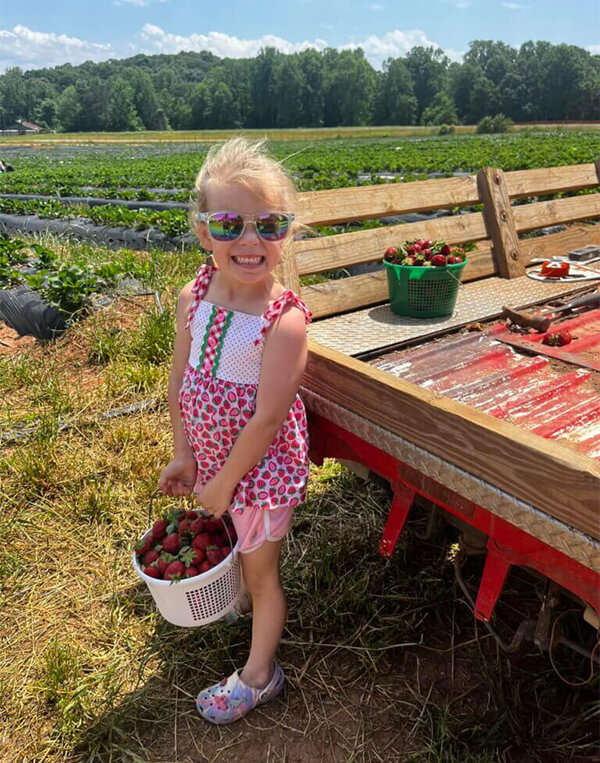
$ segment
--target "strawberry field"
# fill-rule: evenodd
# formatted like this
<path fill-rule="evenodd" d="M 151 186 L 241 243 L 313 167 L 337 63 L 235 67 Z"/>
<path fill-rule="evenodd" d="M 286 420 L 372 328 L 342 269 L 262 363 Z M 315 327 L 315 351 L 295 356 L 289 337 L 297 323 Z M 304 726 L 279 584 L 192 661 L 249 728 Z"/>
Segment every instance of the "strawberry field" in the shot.
<path fill-rule="evenodd" d="M 195 713 L 194 698 L 199 689 L 240 667 L 247 656 L 252 620 L 193 629 L 176 628 L 162 620 L 130 561 L 134 545 L 148 526 L 149 503 L 172 446 L 167 398 L 176 296 L 204 259 L 199 248 L 137 250 L 109 248 L 44 233 L 0 238 L 0 293 L 25 285 L 53 305 L 68 326 L 49 342 L 21 336 L 0 321 L 0 759 L 5 763 L 60 761 L 197 762 L 409 761 L 413 763 L 565 763 L 597 760 L 598 682 L 568 687 L 530 641 L 509 655 L 505 648 L 519 623 L 539 606 L 540 582 L 515 568 L 497 607 L 494 635 L 474 619 L 469 602 L 453 575 L 457 530 L 429 522 L 429 506 L 423 501 L 414 511 L 391 560 L 376 553 L 390 502 L 389 487 L 376 480 L 364 481 L 334 460 L 312 469 L 308 495 L 284 544 L 282 577 L 290 608 L 279 657 L 288 679 L 288 692 L 230 727 L 210 727 Z M 510 169 L 590 162 L 600 155 L 600 135 L 574 132 L 419 138 L 276 143 L 273 150 L 292 167 L 302 189 L 409 180 L 437 173 L 471 172 L 488 163 Z M 6 214 L 74 213 L 55 196 L 185 200 L 205 148 L 151 143 L 139 147 L 0 148 L 0 156 L 16 169 L 0 177 L 0 193 L 50 195 L 44 209 L 15 198 L 0 201 Z M 127 218 L 127 210 L 112 207 L 122 226 L 184 224 L 186 211 L 153 212 L 157 218 Z M 564 679 L 584 684 L 590 661 L 560 649 L 555 656 Z M 471 557 L 463 570 L 467 587 L 476 591 L 483 559 Z M 189 503 L 163 497 L 155 502 L 153 521 L 176 508 L 193 509 Z M 114 214 L 105 207 L 77 207 L 79 220 L 88 214 Z"/>

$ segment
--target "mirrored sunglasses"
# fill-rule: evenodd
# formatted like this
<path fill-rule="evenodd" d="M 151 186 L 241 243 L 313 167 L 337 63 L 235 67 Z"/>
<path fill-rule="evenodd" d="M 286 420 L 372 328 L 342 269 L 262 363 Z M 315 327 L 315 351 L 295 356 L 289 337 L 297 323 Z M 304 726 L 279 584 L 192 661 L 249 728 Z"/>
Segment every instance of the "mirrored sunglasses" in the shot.
<path fill-rule="evenodd" d="M 279 212 L 266 212 L 254 215 L 245 215 L 228 211 L 218 211 L 210 213 L 201 212 L 197 214 L 197 221 L 207 223 L 209 234 L 215 240 L 221 242 L 231 242 L 242 236 L 248 222 L 253 222 L 258 235 L 265 241 L 274 242 L 283 240 L 287 235 L 291 224 L 295 217 L 293 213 Z"/>

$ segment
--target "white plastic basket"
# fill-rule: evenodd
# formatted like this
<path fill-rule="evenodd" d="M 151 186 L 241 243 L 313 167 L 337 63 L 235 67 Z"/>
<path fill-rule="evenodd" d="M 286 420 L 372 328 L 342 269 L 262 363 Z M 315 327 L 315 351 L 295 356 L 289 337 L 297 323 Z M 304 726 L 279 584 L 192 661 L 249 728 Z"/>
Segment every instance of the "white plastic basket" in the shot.
<path fill-rule="evenodd" d="M 169 622 L 175 625 L 185 627 L 198 627 L 216 621 L 233 609 L 240 592 L 240 565 L 237 553 L 239 544 L 238 540 L 226 558 L 209 570 L 197 576 L 177 581 L 171 581 L 152 578 L 144 573 L 139 564 L 135 550 L 132 556 L 134 570 L 147 585 L 161 615 Z M 148 535 L 149 529 L 144 535 Z"/>

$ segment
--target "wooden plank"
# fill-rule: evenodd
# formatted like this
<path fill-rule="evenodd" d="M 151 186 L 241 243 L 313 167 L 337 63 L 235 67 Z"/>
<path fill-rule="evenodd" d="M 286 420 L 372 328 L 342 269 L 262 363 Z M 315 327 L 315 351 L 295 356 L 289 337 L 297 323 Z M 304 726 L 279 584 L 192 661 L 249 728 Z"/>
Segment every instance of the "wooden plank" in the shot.
<path fill-rule="evenodd" d="M 321 283 L 302 287 L 300 293 L 301 297 L 307 304 L 313 315 L 313 319 L 321 318 L 389 301 L 386 272 L 381 271 L 331 280 Z M 462 281 L 466 282 L 495 274 L 495 267 L 490 248 L 469 254 L 469 261 L 463 272 Z"/>
<path fill-rule="evenodd" d="M 387 247 L 412 238 L 444 239 L 451 245 L 488 238 L 482 212 L 437 218 L 433 220 L 379 228 L 331 236 L 300 240 L 293 243 L 299 275 L 303 275 L 324 272 L 351 265 L 381 260 Z"/>
<path fill-rule="evenodd" d="M 600 217 L 600 193 L 520 205 L 512 207 L 516 227 L 518 232 L 525 232 L 547 226 Z"/>
<path fill-rule="evenodd" d="M 294 252 L 294 241 L 290 234 L 284 242 L 282 249 L 282 257 L 275 271 L 276 276 L 281 283 L 287 288 L 292 290 L 298 294 L 301 288 L 296 259 Z"/>
<path fill-rule="evenodd" d="M 535 258 L 550 258 L 554 256 L 564 256 L 571 250 L 583 247 L 590 244 L 600 244 L 600 224 L 595 224 L 575 227 L 553 234 L 520 240 L 521 248 L 526 263 Z"/>
<path fill-rule="evenodd" d="M 344 188 L 303 193 L 298 195 L 297 214 L 299 221 L 308 225 L 327 224 L 364 219 L 378 218 L 389 215 L 477 204 L 479 200 L 474 175 L 464 177 Z"/>
<path fill-rule="evenodd" d="M 593 460 L 575 453 L 553 441 L 546 440 L 446 397 L 437 395 L 397 377 L 309 340 L 309 357 L 302 383 L 305 387 L 433 453 L 525 502 L 600 539 L 599 511 L 600 479 L 600 466 Z"/>
<path fill-rule="evenodd" d="M 505 177 L 509 195 L 511 198 L 536 195 L 549 195 L 566 191 L 573 191 L 593 187 L 599 183 L 599 178 L 594 171 L 594 164 L 581 164 L 579 165 L 552 167 L 530 170 L 523 170 L 506 172 Z"/>
<path fill-rule="evenodd" d="M 372 273 L 333 280 L 301 288 L 300 293 L 310 308 L 314 319 L 321 318 L 389 301 L 387 282 L 385 276 Z M 593 243 L 600 243 L 600 224 L 583 226 L 552 234 L 520 241 L 522 255 L 524 263 L 528 263 L 531 259 L 541 257 L 550 258 L 554 256 L 565 255 L 568 251 Z M 462 281 L 468 282 L 497 274 L 496 265 L 490 247 L 486 247 L 468 254 L 468 263 L 463 272 Z"/>
<path fill-rule="evenodd" d="M 484 205 L 484 217 L 489 234 L 492 241 L 492 251 L 498 272 L 501 277 L 510 278 L 521 276 L 525 273 L 525 266 L 521 255 L 518 237 L 513 217 L 507 188 L 502 170 L 497 168 L 487 167 L 477 172 L 477 180 L 480 197 Z"/>
<path fill-rule="evenodd" d="M 479 200 L 475 176 L 356 187 L 310 192 L 299 194 L 297 212 L 299 220 L 307 225 L 328 224 L 419 211 L 429 211 L 437 209 L 477 204 Z M 599 183 L 593 163 L 577 165 L 507 172 L 506 179 L 509 196 L 545 195 L 591 187 Z"/>

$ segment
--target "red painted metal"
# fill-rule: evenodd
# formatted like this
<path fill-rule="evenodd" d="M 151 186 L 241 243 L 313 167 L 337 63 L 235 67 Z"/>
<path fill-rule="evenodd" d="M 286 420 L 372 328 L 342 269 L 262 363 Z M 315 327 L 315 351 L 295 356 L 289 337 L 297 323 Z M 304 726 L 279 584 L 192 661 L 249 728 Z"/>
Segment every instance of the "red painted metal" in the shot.
<path fill-rule="evenodd" d="M 382 555 L 387 557 L 391 556 L 404 526 L 416 495 L 416 491 L 405 483 L 400 483 L 394 482 L 392 486 L 394 494 L 380 546 L 379 551 Z"/>
<path fill-rule="evenodd" d="M 447 396 L 547 438 L 555 439 L 589 457 L 600 460 L 600 389 L 594 387 L 593 368 L 600 368 L 600 309 L 557 324 L 568 329 L 578 338 L 564 348 L 552 348 L 540 344 L 542 335 L 513 334 L 501 323 L 484 332 L 450 335 L 414 348 L 388 354 L 371 361 L 372 365 L 430 390 Z M 362 439 L 309 410 L 312 460 L 319 464 L 326 456 L 357 461 L 390 482 L 394 495 L 379 550 L 384 557 L 391 555 L 408 516 L 416 493 L 425 497 L 444 510 L 484 533 L 488 536 L 487 556 L 475 606 L 475 616 L 488 622 L 512 565 L 530 568 L 558 584 L 600 613 L 600 575 L 571 558 L 389 455 Z M 513 345 L 528 350 L 526 355 Z M 552 358 L 562 360 L 558 366 Z"/>
<path fill-rule="evenodd" d="M 445 337 L 441 340 L 398 352 L 393 352 L 371 361 L 374 366 L 431 390 L 445 395 L 546 438 L 559 440 L 565 445 L 591 458 L 600 459 L 600 389 L 593 384 L 594 372 L 580 367 L 557 366 L 547 357 L 524 354 L 506 344 L 496 341 L 497 333 L 473 332 Z M 589 326 L 595 327 L 599 311 L 591 311 Z M 528 350 L 537 352 L 538 344 L 530 343 Z M 577 319 L 582 326 L 586 315 Z M 563 360 L 569 360 L 565 352 Z"/>
<path fill-rule="evenodd" d="M 534 333 L 521 333 L 509 330 L 502 324 L 496 324 L 491 328 L 490 333 L 496 340 L 510 344 L 532 352 L 538 353 L 584 367 L 600 371 L 600 310 L 592 310 L 574 318 L 553 323 L 546 334 Z M 574 338 L 571 343 L 562 347 L 554 347 L 543 344 L 544 336 L 561 330 L 569 330 Z"/>
<path fill-rule="evenodd" d="M 471 501 L 457 494 L 418 471 L 309 409 L 308 416 L 311 445 L 311 459 L 318 464 L 326 457 L 357 461 L 395 486 L 393 507 L 386 523 L 384 538 L 395 544 L 410 509 L 408 504 L 411 492 L 427 498 L 444 510 L 488 535 L 488 552 L 491 556 L 486 564 L 476 603 L 476 616 L 482 620 L 489 620 L 511 565 L 519 565 L 536 571 L 559 585 L 600 613 L 600 574 L 592 570 Z M 383 540 L 379 551 L 388 557 L 393 551 L 389 542 L 384 544 Z"/>

